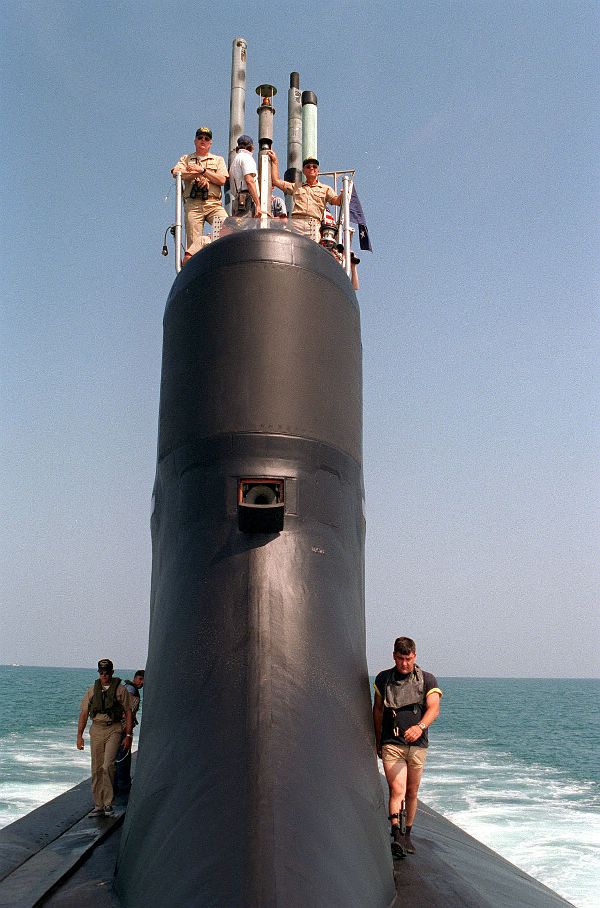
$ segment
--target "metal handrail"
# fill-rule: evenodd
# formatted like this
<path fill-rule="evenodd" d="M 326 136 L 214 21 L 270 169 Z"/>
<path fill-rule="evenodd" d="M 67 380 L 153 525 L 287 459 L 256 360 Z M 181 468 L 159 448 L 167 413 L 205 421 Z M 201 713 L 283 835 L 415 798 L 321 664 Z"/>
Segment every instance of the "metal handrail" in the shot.
<path fill-rule="evenodd" d="M 337 213 L 338 233 L 338 240 L 343 246 L 343 267 L 349 277 L 351 276 L 351 253 L 352 231 L 350 225 L 349 209 L 356 169 L 321 171 L 319 176 L 331 177 L 333 180 L 335 193 L 338 194 L 338 179 L 342 179 L 343 196 L 342 203 Z"/>
<path fill-rule="evenodd" d="M 344 264 L 344 268 L 349 278 L 351 274 L 351 245 L 350 222 L 350 178 L 348 174 L 343 175 L 343 197 L 342 201 L 343 223 L 343 228 Z"/>
<path fill-rule="evenodd" d="M 345 169 L 347 170 L 320 171 L 319 178 L 325 176 L 333 178 L 334 182 L 334 189 L 337 194 L 338 178 L 347 175 L 353 179 L 355 175 L 356 171 L 355 169 Z"/>
<path fill-rule="evenodd" d="M 176 173 L 176 205 L 174 229 L 175 255 L 175 266 L 177 274 L 181 271 L 182 263 L 181 251 L 182 245 L 183 202 L 182 179 L 181 173 Z"/>
<path fill-rule="evenodd" d="M 339 178 L 342 178 L 343 193 L 342 202 L 338 212 L 337 218 L 340 236 L 343 247 L 343 257 L 342 264 L 347 275 L 351 277 L 351 245 L 350 204 L 355 170 L 337 170 L 339 171 L 323 172 L 319 176 L 332 177 L 334 182 L 334 190 L 337 195 Z M 174 237 L 175 255 L 175 267 L 177 275 L 182 270 L 182 247 L 184 216 L 183 182 L 181 173 L 175 173 L 176 185 L 175 220 L 170 230 Z M 267 215 L 261 221 L 261 226 L 268 226 L 269 219 Z M 314 237 L 318 243 L 318 236 Z"/>

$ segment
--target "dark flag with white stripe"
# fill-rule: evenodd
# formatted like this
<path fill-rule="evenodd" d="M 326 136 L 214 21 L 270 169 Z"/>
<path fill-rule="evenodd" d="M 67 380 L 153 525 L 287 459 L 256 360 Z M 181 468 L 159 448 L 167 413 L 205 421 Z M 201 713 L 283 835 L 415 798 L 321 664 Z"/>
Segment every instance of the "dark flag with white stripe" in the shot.
<path fill-rule="evenodd" d="M 355 186 L 353 185 L 349 208 L 350 214 L 350 222 L 354 223 L 358 226 L 360 250 L 373 251 L 371 244 L 364 214 L 361 203 L 358 197 Z"/>

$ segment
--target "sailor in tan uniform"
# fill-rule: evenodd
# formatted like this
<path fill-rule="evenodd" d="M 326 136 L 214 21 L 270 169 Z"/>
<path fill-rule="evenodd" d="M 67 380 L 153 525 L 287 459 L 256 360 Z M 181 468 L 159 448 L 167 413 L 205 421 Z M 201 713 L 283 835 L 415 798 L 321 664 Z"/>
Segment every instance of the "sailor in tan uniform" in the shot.
<path fill-rule="evenodd" d="M 332 187 L 319 182 L 319 161 L 315 158 L 306 158 L 303 163 L 303 173 L 305 181 L 300 184 L 292 183 L 279 178 L 277 155 L 271 149 L 267 153 L 272 162 L 272 184 L 286 193 L 293 196 L 292 221 L 298 223 L 309 218 L 313 218 L 321 224 L 327 204 L 341 205 L 343 196 L 343 191 L 336 195 Z"/>
<path fill-rule="evenodd" d="M 228 215 L 222 204 L 221 193 L 228 176 L 228 172 L 223 158 L 210 152 L 212 141 L 212 131 L 206 127 L 201 127 L 196 132 L 195 141 L 195 152 L 190 155 L 183 155 L 171 171 L 174 177 L 178 172 L 182 175 L 184 186 L 183 194 L 184 198 L 186 237 L 186 250 L 184 264 L 202 245 L 202 239 L 205 220 L 212 225 L 215 216 L 225 219 Z"/>
<path fill-rule="evenodd" d="M 90 732 L 91 761 L 92 765 L 92 789 L 95 805 L 90 815 L 96 816 L 103 815 L 110 816 L 113 812 L 112 804 L 114 795 L 115 758 L 121 741 L 122 719 L 125 725 L 125 740 L 131 745 L 133 720 L 130 696 L 120 679 L 113 677 L 113 663 L 108 659 L 101 659 L 98 663 L 99 678 L 86 692 L 81 701 L 76 746 L 81 751 L 84 747 L 83 734 L 89 717 L 93 720 Z"/>

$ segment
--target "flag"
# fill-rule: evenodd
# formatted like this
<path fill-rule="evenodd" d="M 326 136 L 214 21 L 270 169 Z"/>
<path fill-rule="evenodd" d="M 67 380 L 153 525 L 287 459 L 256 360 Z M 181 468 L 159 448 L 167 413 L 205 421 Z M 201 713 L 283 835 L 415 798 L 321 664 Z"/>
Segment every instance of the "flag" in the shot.
<path fill-rule="evenodd" d="M 354 185 L 353 185 L 349 208 L 350 216 L 350 222 L 357 224 L 359 233 L 359 245 L 361 250 L 369 251 L 373 252 L 363 210 Z"/>

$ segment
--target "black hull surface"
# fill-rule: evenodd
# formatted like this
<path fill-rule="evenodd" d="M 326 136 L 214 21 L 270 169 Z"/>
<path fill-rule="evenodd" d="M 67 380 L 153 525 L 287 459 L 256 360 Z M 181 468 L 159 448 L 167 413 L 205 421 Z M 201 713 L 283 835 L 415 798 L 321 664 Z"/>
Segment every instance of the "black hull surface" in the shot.
<path fill-rule="evenodd" d="M 311 240 L 280 230 L 240 232 L 222 239 L 194 258 L 176 280 L 165 312 L 158 462 L 152 523 L 153 557 L 150 640 L 139 761 L 125 824 L 117 874 L 118 890 L 127 906 L 298 906 L 388 906 L 395 896 L 388 838 L 381 821 L 384 807 L 374 753 L 364 627 L 364 531 L 361 455 L 362 409 L 360 324 L 356 299 L 346 275 L 332 257 Z M 278 478 L 285 486 L 284 527 L 279 533 L 241 532 L 238 521 L 238 482 L 245 478 Z"/>
<path fill-rule="evenodd" d="M 125 908 L 112 889 L 112 879 L 121 835 L 120 806 L 115 821 L 84 817 L 92 805 L 90 779 L 0 831 L 0 908 Z M 395 863 L 396 900 L 393 908 L 563 908 L 571 904 L 493 852 L 423 804 L 419 804 L 414 837 L 417 855 Z M 231 868 L 235 867 L 237 858 L 235 846 L 228 851 Z M 330 908 L 345 908 L 344 902 L 335 901 Z"/>

